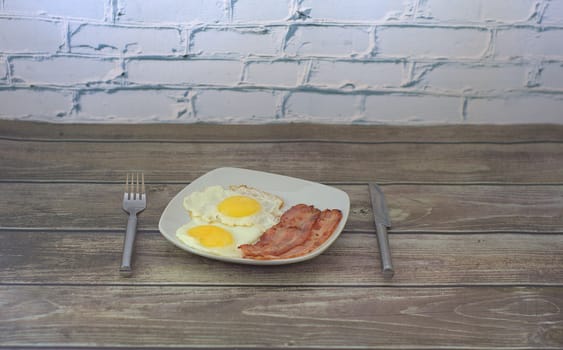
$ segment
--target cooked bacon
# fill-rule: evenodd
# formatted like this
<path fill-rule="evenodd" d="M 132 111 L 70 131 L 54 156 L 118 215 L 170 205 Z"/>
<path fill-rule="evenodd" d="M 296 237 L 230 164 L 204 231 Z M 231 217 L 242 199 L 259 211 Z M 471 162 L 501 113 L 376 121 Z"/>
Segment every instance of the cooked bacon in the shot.
<path fill-rule="evenodd" d="M 309 239 L 301 245 L 297 246 L 282 254 L 278 257 L 284 259 L 302 256 L 311 252 L 324 243 L 331 235 L 335 230 L 339 223 L 342 217 L 342 212 L 337 209 L 329 209 L 321 211 L 319 217 L 313 226 L 311 235 Z"/>
<path fill-rule="evenodd" d="M 320 214 L 320 211 L 312 206 L 308 206 L 304 204 L 299 204 L 294 206 L 284 213 L 280 219 L 280 222 L 263 233 L 258 242 L 252 245 L 246 244 L 239 246 L 242 252 L 244 257 L 258 259 L 272 259 L 299 245 L 307 241 L 312 232 L 312 228 Z"/>
<path fill-rule="evenodd" d="M 266 231 L 255 244 L 246 244 L 239 247 L 243 253 L 244 258 L 263 260 L 285 259 L 304 255 L 314 250 L 327 240 L 336 228 L 342 217 L 341 211 L 336 209 L 320 211 L 314 207 L 303 204 L 298 204 L 284 213 L 280 219 L 280 222 Z"/>

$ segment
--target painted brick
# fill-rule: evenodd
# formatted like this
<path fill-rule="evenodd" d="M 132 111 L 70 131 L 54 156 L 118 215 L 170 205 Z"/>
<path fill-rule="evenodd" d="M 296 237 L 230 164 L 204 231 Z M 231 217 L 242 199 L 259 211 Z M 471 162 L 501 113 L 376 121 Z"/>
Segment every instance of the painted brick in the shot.
<path fill-rule="evenodd" d="M 235 0 L 233 7 L 233 21 L 238 22 L 263 22 L 282 21 L 289 17 L 289 13 L 290 5 L 288 0 Z"/>
<path fill-rule="evenodd" d="M 102 20 L 104 18 L 105 4 L 108 0 L 55 0 L 4 0 L 4 12 L 31 15 L 43 15 L 81 18 Z"/>
<path fill-rule="evenodd" d="M 458 58 L 477 58 L 482 56 L 487 48 L 490 36 L 488 31 L 484 30 L 461 28 L 437 28 L 402 26 L 380 28 L 376 33 L 377 39 L 377 53 L 382 56 L 399 57 Z"/>
<path fill-rule="evenodd" d="M 403 64 L 394 62 L 358 62 L 326 61 L 319 61 L 314 64 L 311 71 L 309 79 L 309 85 L 333 87 L 343 87 L 345 86 L 358 88 L 381 87 L 397 87 L 401 85 L 403 70 Z"/>
<path fill-rule="evenodd" d="M 300 119 L 318 121 L 328 121 L 336 119 L 343 122 L 353 120 L 358 114 L 360 103 L 360 97 L 353 95 L 326 94 L 311 92 L 297 92 L 291 94 L 288 98 L 285 105 L 286 115 L 289 119 Z"/>
<path fill-rule="evenodd" d="M 234 85 L 239 82 L 242 68 L 242 64 L 237 61 L 215 60 L 132 60 L 127 65 L 129 81 L 142 84 L 211 84 Z"/>
<path fill-rule="evenodd" d="M 357 0 L 348 0 L 344 2 L 340 0 L 302 0 L 301 9 L 310 9 L 311 20 L 353 21 L 374 21 L 383 20 L 389 18 L 399 18 L 409 7 L 407 2 L 394 0 L 379 0 L 375 1 Z"/>
<path fill-rule="evenodd" d="M 5 83 L 7 78 L 7 64 L 6 59 L 0 56 L 0 84 Z"/>
<path fill-rule="evenodd" d="M 275 61 L 273 62 L 253 62 L 249 63 L 246 73 L 246 82 L 262 85 L 285 86 L 291 87 L 300 84 L 300 79 L 307 64 L 297 61 Z"/>
<path fill-rule="evenodd" d="M 467 107 L 467 123 L 474 123 L 511 124 L 526 123 L 563 123 L 563 115 L 561 112 L 563 109 L 563 98 L 559 96 L 519 96 L 518 97 L 498 99 L 478 99 L 470 100 Z"/>
<path fill-rule="evenodd" d="M 286 44 L 285 50 L 287 54 L 298 56 L 354 56 L 361 53 L 366 53 L 369 47 L 369 32 L 367 28 L 355 27 L 351 27 L 299 26 Z"/>
<path fill-rule="evenodd" d="M 284 34 L 284 29 L 280 28 L 261 28 L 245 30 L 246 29 L 207 29 L 196 32 L 193 36 L 191 48 L 191 52 L 206 55 L 222 54 L 226 56 L 273 55 L 279 53 L 282 38 Z"/>
<path fill-rule="evenodd" d="M 365 108 L 365 121 L 374 122 L 420 123 L 440 123 L 461 122 L 461 116 L 462 102 L 461 98 L 453 97 L 444 97 L 421 95 L 373 95 L 366 97 Z"/>
<path fill-rule="evenodd" d="M 87 58 L 71 57 L 50 57 L 48 58 L 15 58 L 11 60 L 12 68 L 12 77 L 14 82 L 19 81 L 27 82 L 37 84 L 57 84 L 61 85 L 78 84 L 83 84 L 93 82 L 102 82 L 114 79 L 122 73 L 117 60 L 104 60 Z"/>
<path fill-rule="evenodd" d="M 208 90 L 198 92 L 193 103 L 196 116 L 199 120 L 208 121 L 254 121 L 266 121 L 275 118 L 278 97 L 276 93 L 259 91 L 245 91 Z"/>
<path fill-rule="evenodd" d="M 522 65 L 505 65 L 501 64 L 497 65 L 483 64 L 435 64 L 430 67 L 421 67 L 421 71 L 426 73 L 415 72 L 423 75 L 418 85 L 428 88 L 444 90 L 467 91 L 481 91 L 502 90 L 520 88 L 524 88 L 526 84 L 526 77 L 528 68 Z"/>
<path fill-rule="evenodd" d="M 543 24 L 563 24 L 563 0 L 552 0 L 548 2 L 547 7 L 543 16 L 542 21 Z"/>
<path fill-rule="evenodd" d="M 0 0 L 0 117 L 75 122 L 150 122 L 163 121 L 186 122 L 252 123 L 310 121 L 324 123 L 387 123 L 410 124 L 439 123 L 504 123 L 553 122 L 563 124 L 560 114 L 563 93 L 563 0 L 309 0 Z M 297 11 L 302 11 L 311 18 L 299 18 Z M 72 33 L 67 44 L 67 22 Z M 79 91 L 78 101 L 73 100 L 73 91 Z M 464 108 L 464 95 L 469 99 Z"/>
<path fill-rule="evenodd" d="M 70 112 L 72 105 L 72 95 L 69 93 L 58 91 L 22 90 L 0 90 L 0 116 L 5 117 L 14 118 L 52 120 L 56 120 L 58 115 L 64 115 Z"/>
<path fill-rule="evenodd" d="M 71 51 L 75 53 L 93 53 L 107 55 L 149 55 L 162 54 L 160 55 L 174 54 L 183 51 L 181 47 L 181 38 L 180 31 L 172 28 L 141 28 L 117 26 L 95 25 L 85 25 L 73 30 L 73 33 L 70 39 L 71 45 Z"/>
<path fill-rule="evenodd" d="M 540 79 L 541 83 L 541 87 L 546 88 L 559 89 L 563 89 L 563 63 L 547 63 L 543 65 Z"/>
<path fill-rule="evenodd" d="M 563 45 L 559 44 L 563 42 L 563 29 L 553 29 L 541 31 L 536 31 L 531 29 L 515 28 L 516 29 L 502 30 L 498 31 L 496 41 L 495 56 L 503 58 L 528 57 L 563 57 Z"/>
<path fill-rule="evenodd" d="M 80 109 L 79 115 L 82 120 L 110 120 L 114 119 L 123 120 L 134 122 L 141 121 L 172 120 L 176 120 L 179 116 L 188 110 L 188 102 L 186 102 L 182 91 L 168 90 L 121 90 L 110 93 L 103 91 L 82 94 L 79 99 Z"/>
<path fill-rule="evenodd" d="M 225 0 L 184 0 L 180 1 L 174 0 L 120 0 L 118 5 L 121 15 L 117 17 L 119 21 L 136 22 L 169 23 L 178 23 L 193 22 L 212 23 L 226 20 Z"/>
<path fill-rule="evenodd" d="M 23 53 L 40 52 L 51 53 L 56 52 L 61 45 L 64 44 L 63 35 L 63 29 L 60 23 L 50 21 L 19 19 L 2 19 L 0 21 L 0 52 L 11 53 L 15 53 L 19 52 Z"/>
<path fill-rule="evenodd" d="M 509 22 L 526 21 L 534 12 L 535 5 L 538 0 L 476 0 L 472 1 L 462 0 L 428 0 L 424 2 L 424 6 L 421 10 L 425 16 L 438 21 L 462 21 L 479 22 L 488 21 Z"/>

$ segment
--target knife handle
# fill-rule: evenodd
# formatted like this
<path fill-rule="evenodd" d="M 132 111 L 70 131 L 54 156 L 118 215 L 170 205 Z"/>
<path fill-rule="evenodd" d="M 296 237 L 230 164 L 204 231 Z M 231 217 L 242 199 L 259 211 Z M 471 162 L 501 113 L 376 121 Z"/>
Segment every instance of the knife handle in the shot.
<path fill-rule="evenodd" d="M 380 250 L 382 268 L 383 274 L 385 278 L 391 278 L 394 274 L 394 270 L 392 264 L 390 251 L 387 232 L 387 227 L 380 223 L 376 223 L 376 230 L 378 242 Z"/>

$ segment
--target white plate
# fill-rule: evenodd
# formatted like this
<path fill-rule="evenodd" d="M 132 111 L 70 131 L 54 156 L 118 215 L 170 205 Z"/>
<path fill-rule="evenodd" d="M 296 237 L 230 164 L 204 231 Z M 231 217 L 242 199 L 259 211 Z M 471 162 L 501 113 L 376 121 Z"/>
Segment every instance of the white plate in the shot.
<path fill-rule="evenodd" d="M 276 265 L 300 262 L 316 257 L 329 247 L 338 237 L 344 227 L 348 217 L 350 208 L 350 201 L 348 196 L 344 191 L 322 184 L 291 177 L 252 170 L 236 168 L 217 168 L 198 178 L 178 193 L 169 203 L 162 214 L 159 223 L 159 230 L 166 239 L 178 247 L 195 254 L 213 259 L 234 263 L 262 265 Z M 274 260 L 259 260 L 240 258 L 222 257 L 188 247 L 176 237 L 177 229 L 189 222 L 190 218 L 183 206 L 183 199 L 193 192 L 199 191 L 209 186 L 218 185 L 225 187 L 232 185 L 242 185 L 242 184 L 268 192 L 281 197 L 284 201 L 283 212 L 292 206 L 300 203 L 312 205 L 319 209 L 338 209 L 342 211 L 343 218 L 334 232 L 325 243 L 309 254 L 295 258 Z"/>

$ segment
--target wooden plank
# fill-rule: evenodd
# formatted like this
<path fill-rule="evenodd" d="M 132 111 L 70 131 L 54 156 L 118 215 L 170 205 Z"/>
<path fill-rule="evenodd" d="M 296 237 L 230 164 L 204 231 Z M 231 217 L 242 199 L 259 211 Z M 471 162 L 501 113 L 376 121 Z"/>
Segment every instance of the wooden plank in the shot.
<path fill-rule="evenodd" d="M 230 166 L 254 169 L 325 182 L 513 182 L 560 183 L 563 170 L 563 143 L 491 144 L 354 144 L 292 142 L 288 143 L 191 143 L 47 142 L 0 140 L 0 180 L 74 180 L 121 181 L 125 172 L 134 169 L 143 169 L 150 181 L 190 181 L 217 167 Z"/>
<path fill-rule="evenodd" d="M 401 348 L 414 346 L 420 348 L 459 347 L 462 343 L 464 348 L 502 347 L 509 348 L 559 348 L 563 346 L 563 288 L 292 288 L 263 287 L 227 288 L 205 287 L 47 286 L 0 286 L 0 300 L 5 300 L 0 317 L 0 337 L 3 346 L 153 346 L 271 348 L 303 347 L 312 348 Z"/>
<path fill-rule="evenodd" d="M 390 242 L 396 274 L 392 280 L 383 280 L 376 238 L 374 234 L 350 234 L 345 232 L 325 253 L 310 261 L 294 265 L 262 267 L 228 264 L 200 257 L 177 248 L 156 233 L 140 233 L 137 238 L 134 262 L 134 278 L 124 279 L 118 274 L 123 238 L 123 232 L 9 232 L 0 232 L 0 281 L 5 283 L 46 284 L 52 283 L 83 284 L 230 285 L 244 285 L 315 286 L 322 285 L 389 286 L 478 285 L 542 285 L 563 286 L 563 235 L 485 234 L 455 235 L 434 234 L 390 235 Z"/>
<path fill-rule="evenodd" d="M 543 232 L 563 232 L 563 186 L 533 186 L 515 185 L 511 186 L 481 185 L 468 186 L 452 185 L 383 185 L 389 206 L 392 225 L 391 232 Z M 55 228 L 97 230 L 122 230 L 127 218 L 121 208 L 121 197 L 122 185 L 110 183 L 0 183 L 0 192 L 6 200 L 0 201 L 0 228 Z M 336 185 L 351 197 L 351 212 L 346 227 L 347 231 L 374 232 L 373 218 L 367 185 Z M 158 221 L 168 202 L 183 188 L 184 184 L 167 184 L 149 183 L 148 188 L 148 207 L 140 216 L 139 225 L 140 230 L 158 230 Z"/>
<path fill-rule="evenodd" d="M 204 124 L 63 124 L 23 121 L 0 120 L 0 138 L 66 140 L 174 140 L 178 141 L 227 140 L 235 141 L 250 140 L 317 140 L 367 142 L 521 142 L 541 140 L 563 142 L 563 126 L 542 124 L 524 125 L 451 125 L 429 126 L 399 126 L 329 125 L 302 123 L 251 125 L 236 125 Z"/>

